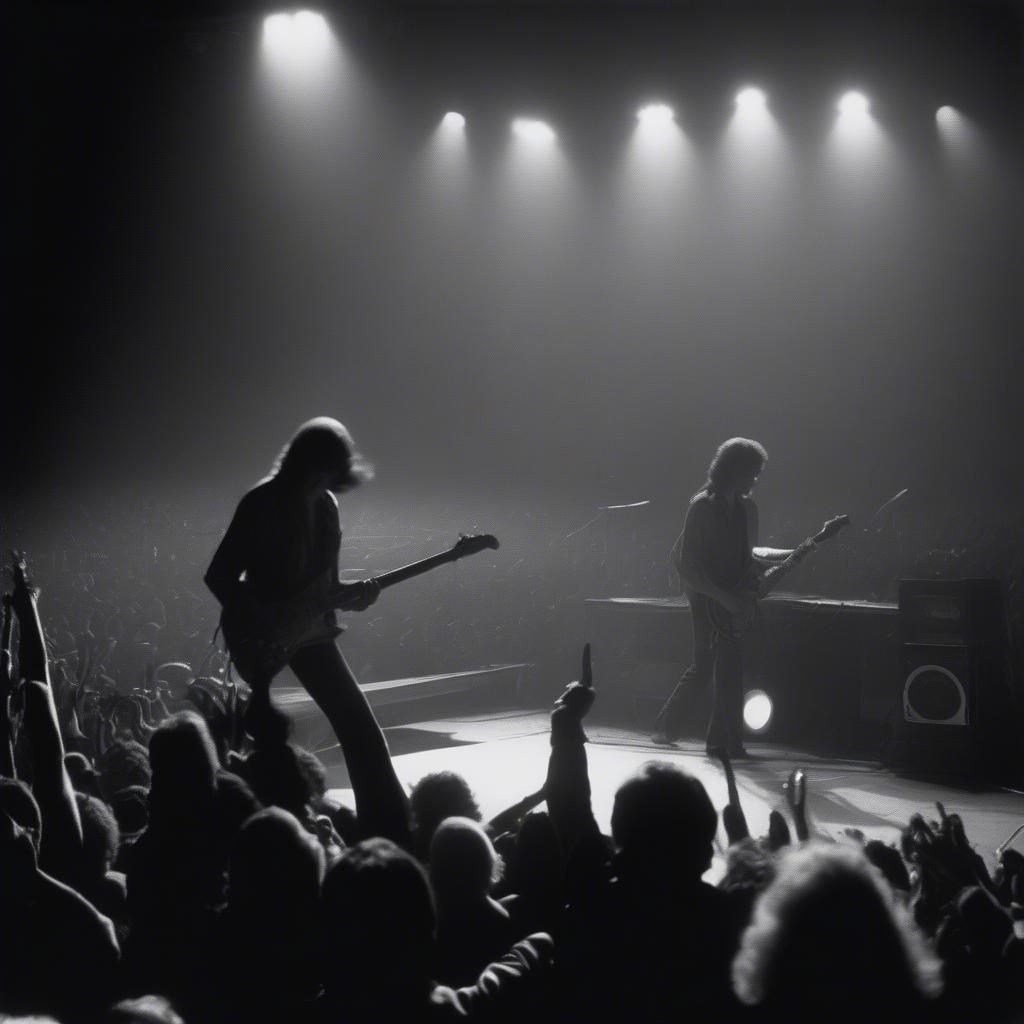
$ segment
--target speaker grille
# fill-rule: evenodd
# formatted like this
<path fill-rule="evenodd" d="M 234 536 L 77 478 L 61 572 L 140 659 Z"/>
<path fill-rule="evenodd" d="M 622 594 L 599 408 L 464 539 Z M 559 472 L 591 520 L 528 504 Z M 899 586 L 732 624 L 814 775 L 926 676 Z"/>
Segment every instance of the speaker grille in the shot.
<path fill-rule="evenodd" d="M 916 667 L 906 677 L 903 689 L 903 705 L 904 717 L 907 722 L 936 725 L 968 726 L 968 705 L 966 691 L 963 683 L 948 667 L 935 664 L 924 664 Z"/>

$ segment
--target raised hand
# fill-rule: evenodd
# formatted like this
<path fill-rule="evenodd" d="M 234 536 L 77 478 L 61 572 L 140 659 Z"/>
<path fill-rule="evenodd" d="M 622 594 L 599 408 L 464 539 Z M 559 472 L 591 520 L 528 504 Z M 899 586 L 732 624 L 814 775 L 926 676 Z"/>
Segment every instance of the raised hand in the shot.
<path fill-rule="evenodd" d="M 777 810 L 772 809 L 769 816 L 769 827 L 767 839 L 768 849 L 775 852 L 791 844 L 791 837 L 788 825 L 783 815 Z"/>
<path fill-rule="evenodd" d="M 7 702 L 14 687 L 12 658 L 14 654 L 11 650 L 14 613 L 9 595 L 5 594 L 3 598 L 3 615 L 2 638 L 0 642 L 0 698 L 3 702 L 3 707 L 0 711 L 6 712 Z"/>
<path fill-rule="evenodd" d="M 12 572 L 13 582 L 13 588 L 9 600 L 14 609 L 20 616 L 33 610 L 32 603 L 38 595 L 37 590 L 29 582 L 27 576 L 27 564 L 25 554 L 12 549 L 10 553 L 13 564 Z"/>
<path fill-rule="evenodd" d="M 553 708 L 551 722 L 553 738 L 570 735 L 585 738 L 582 732 L 582 722 L 595 701 L 590 643 L 583 648 L 580 680 L 570 684 L 557 699 Z"/>
<path fill-rule="evenodd" d="M 583 650 L 580 680 L 570 684 L 556 700 L 554 714 L 564 713 L 566 717 L 571 717 L 581 722 L 593 704 L 595 697 L 592 668 L 590 643 L 586 643 Z"/>
<path fill-rule="evenodd" d="M 730 845 L 750 837 L 749 828 L 743 813 L 732 765 L 727 750 L 723 747 L 718 750 L 717 755 L 721 761 L 726 779 L 728 792 L 728 803 L 722 812 L 723 825 Z"/>
<path fill-rule="evenodd" d="M 791 772 L 787 781 L 784 785 L 784 792 L 793 817 L 797 837 L 800 842 L 806 841 L 809 837 L 809 830 L 806 818 L 806 783 L 804 770 L 798 767 Z"/>

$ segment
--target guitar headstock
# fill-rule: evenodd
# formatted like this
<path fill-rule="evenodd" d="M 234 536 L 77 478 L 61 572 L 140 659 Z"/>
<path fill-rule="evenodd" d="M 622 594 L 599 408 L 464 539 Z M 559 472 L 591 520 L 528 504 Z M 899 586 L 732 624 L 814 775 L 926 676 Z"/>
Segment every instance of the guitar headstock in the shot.
<path fill-rule="evenodd" d="M 841 514 L 833 517 L 825 522 L 822 528 L 813 538 L 814 543 L 819 543 L 832 538 L 838 534 L 841 530 L 850 525 L 850 517 L 846 514 Z"/>
<path fill-rule="evenodd" d="M 459 558 L 479 552 L 486 549 L 497 550 L 500 545 L 498 540 L 493 534 L 482 534 L 478 535 L 461 535 L 458 541 L 451 550 L 453 557 Z"/>

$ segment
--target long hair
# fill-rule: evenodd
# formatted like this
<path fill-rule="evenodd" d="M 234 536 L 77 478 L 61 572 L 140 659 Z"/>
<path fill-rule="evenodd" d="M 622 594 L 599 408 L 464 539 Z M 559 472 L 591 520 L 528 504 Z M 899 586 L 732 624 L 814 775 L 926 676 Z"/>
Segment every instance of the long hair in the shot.
<path fill-rule="evenodd" d="M 735 437 L 727 440 L 718 447 L 712 459 L 707 472 L 707 479 L 698 494 L 705 493 L 713 497 L 719 494 L 728 487 L 742 469 L 755 468 L 760 472 L 767 461 L 768 456 L 765 448 L 758 442 L 749 438 Z"/>
<path fill-rule="evenodd" d="M 784 857 L 776 879 L 758 900 L 752 921 L 744 934 L 732 968 L 734 988 L 742 1003 L 759 1004 L 787 1020 L 817 1019 L 827 1004 L 833 1017 L 862 1020 L 865 1006 L 905 1006 L 922 997 L 938 995 L 942 985 L 941 965 L 905 909 L 895 899 L 879 873 L 860 852 L 839 845 L 810 844 Z M 840 1013 L 831 1012 L 837 1003 Z"/>
<path fill-rule="evenodd" d="M 334 476 L 328 489 L 335 491 L 347 490 L 373 478 L 373 468 L 356 449 L 351 434 L 340 422 L 332 418 L 323 416 L 312 419 L 301 425 L 276 459 L 271 475 L 291 484 L 299 484 L 304 480 L 322 473 L 329 473 Z"/>

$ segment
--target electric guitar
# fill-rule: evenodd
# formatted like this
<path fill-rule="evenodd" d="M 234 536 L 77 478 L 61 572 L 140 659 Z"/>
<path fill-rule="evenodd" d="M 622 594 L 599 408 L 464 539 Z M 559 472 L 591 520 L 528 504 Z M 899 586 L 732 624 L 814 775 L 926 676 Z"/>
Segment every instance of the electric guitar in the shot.
<path fill-rule="evenodd" d="M 243 680 L 251 685 L 267 686 L 297 652 L 311 645 L 335 639 L 344 631 L 327 616 L 330 611 L 344 608 L 354 600 L 347 584 L 331 585 L 318 580 L 286 601 L 256 609 L 239 605 L 225 608 L 221 617 L 221 629 L 234 666 Z M 383 589 L 485 549 L 497 549 L 500 543 L 492 534 L 462 536 L 452 548 L 438 554 L 409 564 L 376 577 L 376 581 Z"/>
<path fill-rule="evenodd" d="M 765 571 L 761 571 L 756 563 L 752 564 L 734 588 L 749 598 L 743 613 L 732 613 L 714 600 L 709 603 L 709 612 L 713 627 L 717 634 L 736 640 L 740 639 L 755 625 L 757 614 L 757 600 L 765 596 L 808 555 L 816 545 L 834 537 L 851 522 L 846 514 L 830 518 L 817 533 L 809 537 L 796 548 L 784 560 L 773 565 Z"/>

